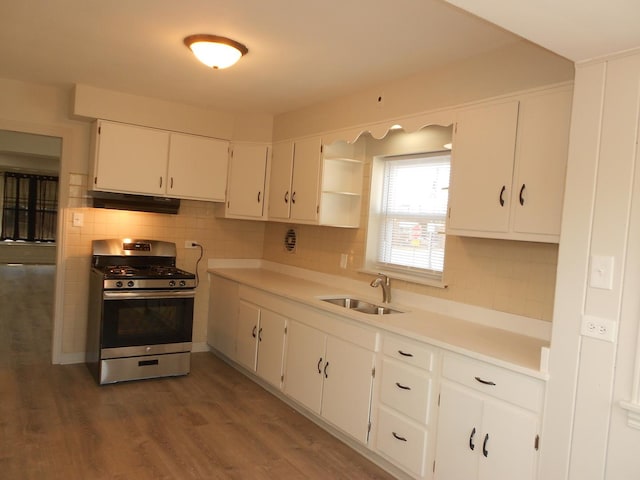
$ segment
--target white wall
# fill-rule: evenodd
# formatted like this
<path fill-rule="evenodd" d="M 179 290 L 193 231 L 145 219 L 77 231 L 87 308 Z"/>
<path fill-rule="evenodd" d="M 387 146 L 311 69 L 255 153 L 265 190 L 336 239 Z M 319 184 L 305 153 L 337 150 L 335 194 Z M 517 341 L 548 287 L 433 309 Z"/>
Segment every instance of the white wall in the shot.
<path fill-rule="evenodd" d="M 274 140 L 281 140 L 362 125 L 479 100 L 527 89 L 573 80 L 574 70 L 573 63 L 531 43 L 523 41 L 485 54 L 446 65 L 382 85 L 368 86 L 351 95 L 326 101 L 322 103 L 276 116 L 274 123 Z M 382 107 L 378 106 L 376 98 L 383 94 L 384 102 Z"/>
<path fill-rule="evenodd" d="M 638 197 L 640 186 L 636 167 L 640 94 L 640 52 L 577 66 L 574 88 L 574 104 L 559 260 L 550 362 L 550 377 L 542 440 L 540 479 L 567 479 L 578 480 L 601 479 L 622 480 L 640 478 L 640 431 L 631 429 L 626 425 L 626 412 L 620 408 L 620 401 L 630 401 L 637 345 L 637 333 L 640 310 L 638 301 L 640 240 L 638 234 L 640 223 Z M 608 342 L 579 335 L 584 314 L 611 320 L 620 329 L 616 342 Z M 593 288 L 589 284 L 589 263 L 592 255 L 612 256 L 615 260 L 612 289 Z"/>

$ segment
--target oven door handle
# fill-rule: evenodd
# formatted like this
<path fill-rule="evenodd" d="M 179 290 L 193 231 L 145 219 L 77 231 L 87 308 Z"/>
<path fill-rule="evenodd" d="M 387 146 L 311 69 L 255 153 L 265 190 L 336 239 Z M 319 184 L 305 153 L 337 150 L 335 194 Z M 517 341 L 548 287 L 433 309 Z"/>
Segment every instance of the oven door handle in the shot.
<path fill-rule="evenodd" d="M 103 296 L 104 300 L 135 299 L 165 299 L 188 298 L 195 298 L 195 291 L 192 289 L 186 289 L 184 290 L 147 290 L 125 291 L 104 291 Z"/>

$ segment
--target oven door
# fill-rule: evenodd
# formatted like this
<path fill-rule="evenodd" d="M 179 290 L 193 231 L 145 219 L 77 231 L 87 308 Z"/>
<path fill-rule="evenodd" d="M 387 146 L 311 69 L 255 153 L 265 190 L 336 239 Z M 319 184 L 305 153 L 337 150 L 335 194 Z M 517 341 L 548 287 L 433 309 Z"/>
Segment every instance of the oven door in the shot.
<path fill-rule="evenodd" d="M 191 350 L 194 298 L 195 294 L 193 290 L 141 290 L 137 291 L 103 291 L 103 308 L 101 340 L 101 358 L 114 358 L 139 355 L 149 355 Z"/>

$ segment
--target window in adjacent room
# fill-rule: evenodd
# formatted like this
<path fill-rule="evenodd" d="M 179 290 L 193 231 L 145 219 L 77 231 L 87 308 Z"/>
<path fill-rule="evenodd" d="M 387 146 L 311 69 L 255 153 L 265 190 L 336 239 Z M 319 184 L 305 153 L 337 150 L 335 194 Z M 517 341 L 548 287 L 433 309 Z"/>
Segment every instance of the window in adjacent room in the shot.
<path fill-rule="evenodd" d="M 5 172 L 4 176 L 2 212 L 2 227 L 0 235 L 1 240 L 17 240 L 43 242 L 54 242 L 56 238 L 58 177 L 50 176 Z"/>
<path fill-rule="evenodd" d="M 450 150 L 419 154 L 375 157 L 373 167 L 366 265 L 366 270 L 386 273 L 394 277 L 443 287 L 443 275 L 445 259 L 445 233 L 451 158 Z"/>

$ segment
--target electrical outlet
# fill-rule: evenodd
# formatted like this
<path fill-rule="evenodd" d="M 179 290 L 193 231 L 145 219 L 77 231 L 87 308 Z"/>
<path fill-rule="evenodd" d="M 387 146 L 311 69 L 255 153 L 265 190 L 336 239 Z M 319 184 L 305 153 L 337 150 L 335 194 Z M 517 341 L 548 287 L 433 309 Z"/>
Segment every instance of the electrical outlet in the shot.
<path fill-rule="evenodd" d="M 185 240 L 185 248 L 187 249 L 196 248 L 195 244 L 198 242 L 190 240 Z"/>
<path fill-rule="evenodd" d="M 617 335 L 617 322 L 613 320 L 587 315 L 583 315 L 581 330 L 582 335 L 610 342 L 615 342 Z"/>

